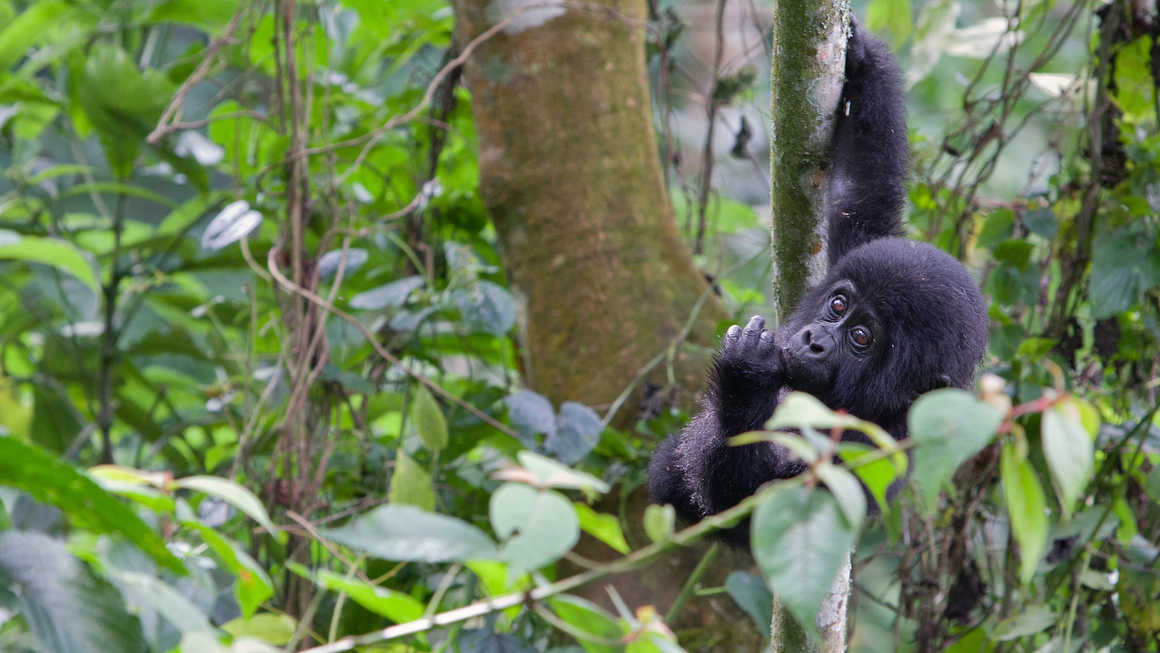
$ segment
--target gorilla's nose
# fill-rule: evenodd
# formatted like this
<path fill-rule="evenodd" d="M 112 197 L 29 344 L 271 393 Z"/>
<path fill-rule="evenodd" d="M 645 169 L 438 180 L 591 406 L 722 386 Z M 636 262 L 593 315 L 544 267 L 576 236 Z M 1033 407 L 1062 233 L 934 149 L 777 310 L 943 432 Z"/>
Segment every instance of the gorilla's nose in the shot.
<path fill-rule="evenodd" d="M 833 335 L 827 330 L 816 327 L 808 327 L 801 330 L 798 335 L 798 355 L 804 358 L 825 359 L 835 347 L 835 341 Z"/>

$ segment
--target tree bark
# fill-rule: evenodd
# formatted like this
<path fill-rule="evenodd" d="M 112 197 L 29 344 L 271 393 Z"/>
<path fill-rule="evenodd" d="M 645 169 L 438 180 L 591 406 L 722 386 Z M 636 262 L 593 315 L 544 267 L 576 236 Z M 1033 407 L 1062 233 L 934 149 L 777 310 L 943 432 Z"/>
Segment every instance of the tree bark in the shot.
<path fill-rule="evenodd" d="M 656 356 L 666 351 L 688 326 L 688 341 L 698 346 L 682 353 L 671 368 L 675 401 L 689 409 L 695 392 L 703 388 L 711 352 L 717 348 L 716 327 L 729 317 L 694 264 L 689 250 L 680 237 L 664 185 L 652 118 L 644 54 L 645 0 L 603 0 L 550 3 L 521 0 L 454 0 L 457 42 L 462 46 L 514 14 L 503 31 L 479 46 L 466 65 L 465 81 L 471 93 L 478 140 L 481 193 L 494 221 L 506 270 L 526 301 L 525 376 L 529 386 L 556 402 L 574 400 L 599 408 L 609 405 Z M 605 586 L 612 584 L 628 606 L 654 605 L 663 613 L 673 605 L 707 547 L 703 544 L 682 549 L 650 567 L 577 592 L 611 608 Z M 707 633 L 714 650 L 753 651 L 761 649 L 763 634 L 739 625 L 748 619 L 726 595 L 693 598 L 680 609 L 673 627 Z M 632 545 L 647 542 L 640 521 L 648 499 L 642 486 L 621 504 L 611 495 L 597 509 L 628 514 L 625 536 Z M 745 552 L 728 551 L 700 579 L 704 585 L 721 586 L 730 570 L 752 565 Z M 609 559 L 612 550 L 585 537 L 575 551 L 588 559 Z M 631 425 L 639 415 L 638 402 L 629 400 L 617 415 L 616 425 Z M 661 363 L 646 376 L 658 387 L 669 387 L 669 366 Z"/>
<path fill-rule="evenodd" d="M 773 9 L 773 52 L 771 68 L 771 202 L 773 219 L 774 285 L 779 322 L 790 313 L 808 286 L 824 277 L 826 268 L 824 198 L 830 143 L 844 78 L 845 51 L 849 20 L 849 0 L 778 0 Z"/>
<path fill-rule="evenodd" d="M 778 322 L 790 314 L 809 285 L 820 281 L 825 274 L 827 261 L 824 204 L 830 142 L 844 79 L 845 55 L 849 21 L 849 0 L 780 0 L 774 3 L 773 22 L 771 164 L 772 239 L 774 255 L 774 285 Z M 816 624 L 821 639 L 810 638 L 775 598 L 771 622 L 770 652 L 842 653 L 846 648 L 847 614 L 852 566 L 848 557 L 819 611 Z"/>
<path fill-rule="evenodd" d="M 526 299 L 525 377 L 529 385 L 555 402 L 573 400 L 597 407 L 608 406 L 649 361 L 673 342 L 698 306 L 688 339 L 713 350 L 715 326 L 728 317 L 714 297 L 699 302 L 708 287 L 678 233 L 664 187 L 652 122 L 644 55 L 645 3 L 641 0 L 604 0 L 582 3 L 536 4 L 510 0 L 505 15 L 516 16 L 503 32 L 481 45 L 464 70 L 478 131 L 481 193 L 492 216 L 510 279 Z M 501 0 L 455 0 L 457 39 L 464 44 L 504 18 L 493 9 L 506 6 Z M 701 388 L 706 358 L 681 360 L 675 369 L 679 389 Z M 629 404 L 619 422 L 631 424 L 637 417 Z M 663 364 L 651 372 L 654 379 L 666 379 Z"/>

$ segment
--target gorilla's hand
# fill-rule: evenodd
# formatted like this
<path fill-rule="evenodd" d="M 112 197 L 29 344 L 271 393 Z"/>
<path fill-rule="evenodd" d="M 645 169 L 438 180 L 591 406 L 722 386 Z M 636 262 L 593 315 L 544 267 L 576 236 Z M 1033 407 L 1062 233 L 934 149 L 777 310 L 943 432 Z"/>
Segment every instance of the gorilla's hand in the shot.
<path fill-rule="evenodd" d="M 783 364 L 779 347 L 775 343 L 774 333 L 764 328 L 764 319 L 754 315 L 743 329 L 735 324 L 727 331 L 715 368 L 713 398 L 720 422 L 727 436 L 760 428 L 772 413 L 777 401 L 777 394 L 783 384 Z"/>

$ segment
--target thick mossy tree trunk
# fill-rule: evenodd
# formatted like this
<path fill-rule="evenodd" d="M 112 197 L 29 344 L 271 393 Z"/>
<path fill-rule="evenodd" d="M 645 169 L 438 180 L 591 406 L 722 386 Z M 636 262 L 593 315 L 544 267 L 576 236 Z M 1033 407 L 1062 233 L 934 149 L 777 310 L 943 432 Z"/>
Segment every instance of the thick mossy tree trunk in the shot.
<path fill-rule="evenodd" d="M 771 187 L 773 214 L 774 287 L 779 321 L 792 311 L 808 286 L 824 277 L 827 257 L 824 206 L 829 152 L 836 112 L 843 84 L 849 19 L 849 0 L 778 0 L 773 7 L 773 56 L 771 64 Z M 851 568 L 848 560 L 825 599 L 815 623 L 821 640 L 810 639 L 775 598 L 771 624 L 771 652 L 839 653 L 845 650 Z"/>
<path fill-rule="evenodd" d="M 714 328 L 729 317 L 711 292 L 679 235 L 664 186 L 653 125 L 644 54 L 646 7 L 644 0 L 606 0 L 556 4 L 516 0 L 454 0 L 457 44 L 462 48 L 501 23 L 505 28 L 479 45 L 464 69 L 477 129 L 482 195 L 494 221 L 509 278 L 527 299 L 526 381 L 554 402 L 573 400 L 600 408 L 610 405 L 647 364 L 673 344 L 685 328 L 701 355 L 681 355 L 672 368 L 681 405 L 692 409 L 692 396 L 703 387 L 710 353 L 718 346 Z M 761 634 L 741 626 L 747 618 L 726 596 L 679 598 L 707 548 L 700 546 L 679 550 L 653 566 L 580 591 L 588 598 L 608 605 L 607 584 L 613 584 L 628 606 L 655 605 L 662 613 L 679 604 L 674 626 L 708 633 L 720 651 L 754 651 L 760 648 Z M 647 500 L 641 487 L 617 507 L 614 495 L 602 510 L 628 514 L 626 537 L 637 546 L 647 541 L 640 523 Z M 743 552 L 728 552 L 699 578 L 702 584 L 720 586 L 730 570 L 751 564 Z M 606 545 L 583 539 L 576 552 L 592 560 L 613 557 Z M 639 413 L 638 403 L 630 401 L 618 413 L 616 423 L 629 426 Z M 668 386 L 668 365 L 660 364 L 648 376 L 656 386 Z"/>
<path fill-rule="evenodd" d="M 645 1 L 641 0 L 603 0 L 581 4 L 455 0 L 457 40 L 462 46 L 506 18 L 497 9 L 508 8 L 505 29 L 481 45 L 466 63 L 465 79 L 471 93 L 478 137 L 481 191 L 495 223 L 510 279 L 527 298 L 526 377 L 529 385 L 555 402 L 572 400 L 599 407 L 610 404 L 643 367 L 674 340 L 699 305 L 689 340 L 714 349 L 713 328 L 727 316 L 712 296 L 700 303 L 707 286 L 679 235 L 664 188 L 652 123 L 644 54 Z M 703 383 L 704 359 L 677 365 L 678 381 L 685 390 L 697 390 Z M 653 378 L 664 379 L 664 366 L 657 366 Z M 633 420 L 632 405 L 619 420 Z"/>

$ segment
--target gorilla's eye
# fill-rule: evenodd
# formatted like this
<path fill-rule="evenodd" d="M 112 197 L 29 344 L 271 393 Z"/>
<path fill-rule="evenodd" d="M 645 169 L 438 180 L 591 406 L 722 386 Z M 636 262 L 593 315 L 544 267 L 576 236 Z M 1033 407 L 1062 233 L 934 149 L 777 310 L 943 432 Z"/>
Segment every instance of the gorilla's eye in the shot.
<path fill-rule="evenodd" d="M 846 298 L 842 295 L 836 295 L 831 299 L 829 307 L 835 315 L 841 315 L 848 309 L 848 303 Z"/>
<path fill-rule="evenodd" d="M 850 339 L 858 348 L 865 348 L 869 346 L 873 339 L 871 332 L 865 326 L 858 326 L 850 330 Z"/>

